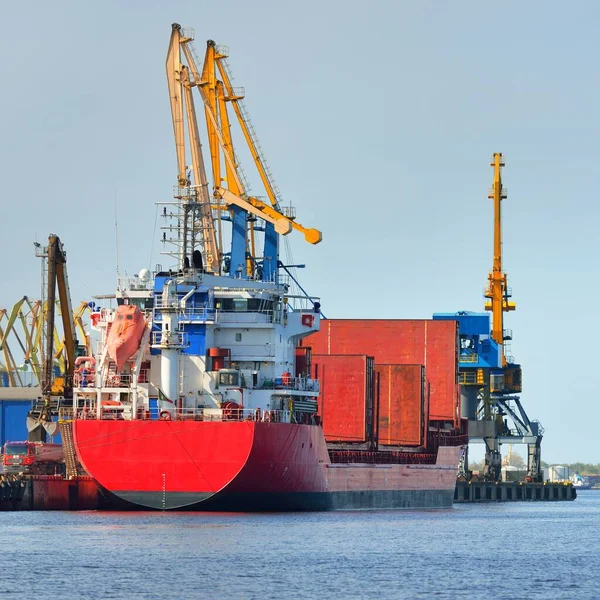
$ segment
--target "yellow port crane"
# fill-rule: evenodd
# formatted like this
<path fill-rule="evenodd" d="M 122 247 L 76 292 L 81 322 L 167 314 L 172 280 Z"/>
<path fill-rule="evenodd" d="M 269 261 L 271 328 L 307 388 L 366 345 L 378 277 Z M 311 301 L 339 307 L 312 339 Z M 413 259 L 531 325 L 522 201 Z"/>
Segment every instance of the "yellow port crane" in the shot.
<path fill-rule="evenodd" d="M 44 356 L 40 347 L 41 331 L 40 327 L 42 310 L 42 303 L 38 301 L 32 301 L 25 296 L 12 306 L 11 310 L 0 309 L 0 349 L 4 357 L 5 364 L 0 369 L 6 373 L 6 383 L 10 386 L 22 386 L 23 382 L 19 371 L 26 370 L 29 365 L 32 369 L 36 384 L 40 381 L 41 375 L 40 356 Z M 9 344 L 9 337 L 15 338 L 24 361 L 22 368 L 17 365 Z M 21 324 L 21 334 L 17 329 L 17 323 Z M 7 323 L 2 324 L 5 318 Z"/>
<path fill-rule="evenodd" d="M 512 293 L 507 283 L 507 274 L 503 271 L 502 256 L 502 201 L 508 196 L 502 182 L 502 168 L 506 165 L 502 153 L 494 153 L 491 164 L 494 170 L 493 186 L 487 196 L 494 201 L 494 248 L 493 267 L 488 276 L 488 286 L 485 292 L 486 301 L 485 309 L 492 312 L 491 338 L 498 346 L 498 368 L 490 371 L 488 387 L 483 396 L 483 414 L 485 419 L 496 421 L 493 435 L 483 436 L 486 447 L 486 464 L 489 468 L 489 479 L 500 478 L 501 466 L 499 447 L 501 443 L 523 443 L 528 445 L 527 478 L 537 482 L 542 479 L 541 464 L 541 443 L 544 431 L 539 421 L 531 421 L 522 405 L 519 395 L 522 390 L 522 368 L 506 355 L 507 341 L 513 339 L 510 330 L 504 330 L 504 312 L 515 311 L 516 305 L 511 299 Z M 509 428 L 509 418 L 513 426 Z"/>
<path fill-rule="evenodd" d="M 0 351 L 4 359 L 0 366 L 0 372 L 3 376 L 0 380 L 0 386 L 20 387 L 26 385 L 40 386 L 43 378 L 42 366 L 45 362 L 45 340 L 42 335 L 45 331 L 44 327 L 48 310 L 48 304 L 39 300 L 34 301 L 24 296 L 8 310 L 0 307 Z M 63 381 L 66 366 L 64 333 L 55 326 L 53 334 L 54 340 L 54 367 L 58 366 L 61 376 L 59 381 Z M 85 343 L 85 355 L 91 355 L 91 342 L 83 321 L 85 313 L 90 310 L 88 303 L 84 302 L 73 312 L 73 321 Z M 22 375 L 31 367 L 32 377 L 25 381 Z M 23 359 L 23 364 L 19 366 L 17 358 Z M 55 306 L 60 309 L 58 301 Z M 17 355 L 13 354 L 13 347 Z"/>
<path fill-rule="evenodd" d="M 71 392 L 78 343 L 75 322 L 71 302 L 66 265 L 67 259 L 62 243 L 57 235 L 51 234 L 48 239 L 48 246 L 43 248 L 37 244 L 39 251 L 35 253 L 44 260 L 42 271 L 45 279 L 44 293 L 46 297 L 42 303 L 43 309 L 43 342 L 44 350 L 41 373 L 41 384 L 42 396 L 28 414 L 27 425 L 30 441 L 45 441 L 45 434 L 54 435 L 58 427 L 57 423 L 51 420 L 58 413 L 61 397 L 68 397 Z M 59 307 L 64 335 L 64 341 L 61 345 L 55 326 L 57 305 Z M 64 369 L 60 376 L 54 374 L 54 361 L 63 353 Z M 58 291 L 59 303 L 56 297 Z"/>
<path fill-rule="evenodd" d="M 488 195 L 494 204 L 494 248 L 493 267 L 488 276 L 488 286 L 485 292 L 485 296 L 488 300 L 485 304 L 485 309 L 492 312 L 492 326 L 491 337 L 498 345 L 502 360 L 502 364 L 506 366 L 506 357 L 504 353 L 504 343 L 508 337 L 505 333 L 503 321 L 503 313 L 517 309 L 515 303 L 510 300 L 511 292 L 507 284 L 507 274 L 503 271 L 502 262 L 502 222 L 501 203 L 507 196 L 506 191 L 502 186 L 501 169 L 506 165 L 501 153 L 494 153 L 491 164 L 494 169 L 494 176 L 493 185 Z"/>
<path fill-rule="evenodd" d="M 180 251 L 180 262 L 183 269 L 188 265 L 190 256 L 200 246 L 203 250 L 203 270 L 220 275 L 224 253 L 222 221 L 225 217 L 233 223 L 232 232 L 229 274 L 240 271 L 252 278 L 260 258 L 271 276 L 277 268 L 277 248 L 276 234 L 287 235 L 293 229 L 302 233 L 308 243 L 317 244 L 322 240 L 322 232 L 298 224 L 292 209 L 286 211 L 280 205 L 278 191 L 243 102 L 244 91 L 233 87 L 232 78 L 227 61 L 228 50 L 209 39 L 202 67 L 193 44 L 194 35 L 192 30 L 186 29 L 175 23 L 172 28 L 166 64 L 177 157 L 179 191 L 177 197 L 184 200 L 183 230 L 184 246 Z M 228 106 L 232 107 L 268 198 L 269 204 L 250 194 L 248 185 L 234 149 Z M 193 88 L 197 88 L 204 108 L 213 187 L 211 199 L 208 189 L 208 179 L 204 168 L 197 120 L 192 94 Z M 264 222 L 265 248 L 262 258 L 257 250 L 255 235 L 258 220 Z M 199 227 L 194 224 L 194 211 L 202 213 Z M 186 202 L 192 215 L 190 222 L 186 223 Z M 186 155 L 187 146 L 190 150 L 191 166 L 189 170 Z M 195 239 L 190 232 L 200 229 L 203 234 Z M 276 258 L 267 266 L 267 259 Z M 188 134 L 186 142 L 186 122 Z"/>
<path fill-rule="evenodd" d="M 72 318 L 73 326 L 78 330 L 83 342 L 78 348 L 82 351 L 84 356 L 90 356 L 92 353 L 91 340 L 88 332 L 86 332 L 83 320 L 85 313 L 90 311 L 89 303 L 82 301 L 78 307 L 73 311 Z M 54 359 L 58 361 L 60 373 L 64 376 L 66 372 L 67 365 L 67 361 L 65 357 L 65 352 L 67 347 L 66 340 L 66 332 L 64 332 L 62 338 L 59 335 L 58 330 L 55 326 L 54 341 L 55 339 Z M 60 310 L 60 304 L 58 301 L 57 306 Z"/>

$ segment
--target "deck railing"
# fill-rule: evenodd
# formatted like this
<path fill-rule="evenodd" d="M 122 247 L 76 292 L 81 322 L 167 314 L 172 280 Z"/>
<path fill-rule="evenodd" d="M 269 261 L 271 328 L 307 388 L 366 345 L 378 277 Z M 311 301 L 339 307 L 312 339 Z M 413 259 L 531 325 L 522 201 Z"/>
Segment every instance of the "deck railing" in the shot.
<path fill-rule="evenodd" d="M 132 418 L 144 421 L 191 421 L 214 422 L 246 422 L 319 424 L 317 415 L 305 413 L 297 413 L 287 410 L 267 410 L 236 407 L 208 408 L 163 408 L 139 409 L 134 418 L 131 414 L 131 405 L 117 402 L 103 402 L 101 406 L 101 420 L 128 420 Z M 93 420 L 97 419 L 97 410 L 95 404 L 91 404 L 79 407 L 75 413 L 72 408 L 61 409 L 58 419 L 66 421 L 76 419 Z"/>
<path fill-rule="evenodd" d="M 106 388 L 130 388 L 133 382 L 133 374 L 126 374 L 108 373 L 104 382 L 102 382 L 101 387 Z M 89 372 L 75 372 L 73 378 L 73 386 L 80 389 L 90 388 L 95 386 L 95 372 L 90 370 Z M 149 369 L 141 369 L 138 376 L 138 383 L 148 383 L 149 379 Z"/>
<path fill-rule="evenodd" d="M 291 377 L 288 379 L 284 378 L 266 379 L 262 380 L 256 389 L 287 390 L 302 391 L 319 392 L 319 381 L 314 379 L 305 377 Z"/>
<path fill-rule="evenodd" d="M 366 464 L 409 464 L 435 464 L 437 456 L 435 452 L 426 453 L 406 452 L 378 451 L 340 450 L 330 450 L 329 453 L 332 464 L 355 464 L 359 463 Z"/>

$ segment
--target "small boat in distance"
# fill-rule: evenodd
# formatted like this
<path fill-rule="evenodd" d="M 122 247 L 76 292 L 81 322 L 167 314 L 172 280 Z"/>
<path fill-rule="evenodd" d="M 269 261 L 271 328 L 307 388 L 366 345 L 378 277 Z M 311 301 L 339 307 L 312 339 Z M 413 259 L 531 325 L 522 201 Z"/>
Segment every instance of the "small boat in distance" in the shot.
<path fill-rule="evenodd" d="M 578 473 L 576 473 L 570 477 L 573 484 L 573 487 L 579 490 L 587 490 L 593 488 L 587 476 L 582 476 Z"/>
<path fill-rule="evenodd" d="M 125 365 L 128 359 L 132 357 L 139 348 L 144 330 L 146 326 L 146 321 L 144 316 L 138 307 L 133 305 L 120 305 L 117 310 L 109 332 L 107 341 L 108 353 L 117 366 L 117 370 L 121 371 Z"/>

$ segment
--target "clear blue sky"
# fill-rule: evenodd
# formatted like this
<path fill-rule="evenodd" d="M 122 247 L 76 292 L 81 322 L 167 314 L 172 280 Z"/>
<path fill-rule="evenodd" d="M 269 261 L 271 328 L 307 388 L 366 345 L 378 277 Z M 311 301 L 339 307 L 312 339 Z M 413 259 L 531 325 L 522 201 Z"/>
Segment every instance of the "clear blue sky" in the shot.
<path fill-rule="evenodd" d="M 427 318 L 434 312 L 482 309 L 481 294 L 492 259 L 492 206 L 486 195 L 493 179 L 488 157 L 497 150 L 506 156 L 505 266 L 518 308 L 505 323 L 515 334 L 512 351 L 524 367 L 524 403 L 530 416 L 545 425 L 544 460 L 600 462 L 597 434 L 599 388 L 596 359 L 599 215 L 596 180 L 600 161 L 599 90 L 597 67 L 600 4 L 551 2 L 315 1 L 166 2 L 162 1 L 0 3 L 2 92 L 0 99 L 1 250 L 4 268 L 0 306 L 10 305 L 23 295 L 39 296 L 39 265 L 31 243 L 58 232 L 66 244 L 74 302 L 115 288 L 114 193 L 118 200 L 121 268 L 132 273 L 159 260 L 159 247 L 152 249 L 155 201 L 169 200 L 176 171 L 164 62 L 172 21 L 195 28 L 200 53 L 207 38 L 229 45 L 236 84 L 245 86 L 247 104 L 284 198 L 296 206 L 300 222 L 323 230 L 323 244 L 312 248 L 295 236 L 294 258 L 308 265 L 301 278 L 310 292 L 321 296 L 324 312 L 330 317 Z"/>

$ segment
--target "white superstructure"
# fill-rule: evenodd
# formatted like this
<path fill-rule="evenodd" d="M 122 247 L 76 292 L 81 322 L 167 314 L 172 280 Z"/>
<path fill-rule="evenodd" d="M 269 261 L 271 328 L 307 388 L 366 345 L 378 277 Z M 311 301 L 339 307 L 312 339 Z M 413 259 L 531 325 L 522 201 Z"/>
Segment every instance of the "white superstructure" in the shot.
<path fill-rule="evenodd" d="M 307 348 L 296 349 L 300 340 L 318 329 L 320 320 L 319 304 L 315 298 L 289 297 L 285 285 L 223 276 L 208 275 L 195 269 L 179 272 L 158 272 L 153 277 L 147 272 L 122 284 L 114 297 L 118 305 L 136 305 L 144 315 L 146 324 L 138 349 L 129 358 L 124 368 L 118 372 L 108 342 L 117 307 L 101 309 L 94 314 L 94 326 L 100 335 L 96 356 L 81 361 L 75 377 L 74 409 L 92 418 L 192 418 L 207 419 L 257 417 L 291 421 L 310 420 L 317 412 L 318 383 L 310 378 L 310 354 Z"/>

